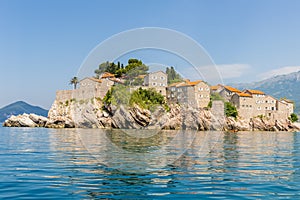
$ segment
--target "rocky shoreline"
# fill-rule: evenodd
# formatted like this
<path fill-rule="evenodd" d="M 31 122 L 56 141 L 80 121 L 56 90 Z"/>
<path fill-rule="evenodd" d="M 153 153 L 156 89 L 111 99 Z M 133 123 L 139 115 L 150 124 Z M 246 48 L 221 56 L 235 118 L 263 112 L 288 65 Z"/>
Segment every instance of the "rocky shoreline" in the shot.
<path fill-rule="evenodd" d="M 215 130 L 231 131 L 235 132 L 240 131 L 300 131 L 300 126 L 296 123 L 292 123 L 288 120 L 272 120 L 261 117 L 254 118 L 249 120 L 237 119 L 229 117 L 219 118 L 214 116 L 209 109 L 196 109 L 188 108 L 184 109 L 177 105 L 170 106 L 170 110 L 166 111 L 163 107 L 159 106 L 153 111 L 143 109 L 138 106 L 127 108 L 124 106 L 109 108 L 104 111 L 102 108 L 102 102 L 95 99 L 84 102 L 75 102 L 66 104 L 55 101 L 50 110 L 47 118 L 33 114 L 25 114 L 16 116 L 12 116 L 4 122 L 3 126 L 8 127 L 34 127 L 57 128 L 101 128 L 134 129 L 151 129 L 174 130 L 184 129 L 185 130 L 196 130 L 200 131 Z"/>

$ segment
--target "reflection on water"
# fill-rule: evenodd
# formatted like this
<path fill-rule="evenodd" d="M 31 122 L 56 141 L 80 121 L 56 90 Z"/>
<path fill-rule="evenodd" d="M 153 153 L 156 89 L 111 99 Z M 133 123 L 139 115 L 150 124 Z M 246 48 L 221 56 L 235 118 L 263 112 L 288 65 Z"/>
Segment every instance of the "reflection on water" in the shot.
<path fill-rule="evenodd" d="M 0 166 L 0 179 L 5 181 L 0 182 L 0 198 L 28 198 L 33 199 L 52 198 L 93 199 L 102 198 L 141 199 L 147 197 L 151 199 L 163 198 L 193 198 L 197 199 L 211 197 L 217 198 L 238 199 L 285 198 L 300 199 L 300 133 L 251 132 L 229 133 L 217 132 L 163 131 L 159 133 L 145 132 L 127 132 L 123 130 L 73 129 L 56 130 L 50 129 L 13 129 L 1 128 L 0 143 L 0 159 L 4 162 Z"/>

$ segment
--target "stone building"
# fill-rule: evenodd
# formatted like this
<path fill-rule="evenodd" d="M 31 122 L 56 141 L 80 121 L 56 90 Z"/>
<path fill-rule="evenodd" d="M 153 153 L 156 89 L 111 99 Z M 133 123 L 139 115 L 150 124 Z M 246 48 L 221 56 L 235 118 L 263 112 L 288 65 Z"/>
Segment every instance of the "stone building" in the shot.
<path fill-rule="evenodd" d="M 230 102 L 237 108 L 238 114 L 241 117 L 245 119 L 253 117 L 253 113 L 254 101 L 252 95 L 245 93 L 234 93 L 232 97 Z"/>
<path fill-rule="evenodd" d="M 280 101 L 269 95 L 267 95 L 263 92 L 258 90 L 246 90 L 241 93 L 237 93 L 233 95 L 230 102 L 234 104 L 236 107 L 238 111 L 239 116 L 244 119 L 249 119 L 254 117 L 263 116 L 273 120 L 284 119 L 288 119 L 293 109 L 293 104 L 280 100 Z"/>
<path fill-rule="evenodd" d="M 66 101 L 71 99 L 82 100 L 90 99 L 95 97 L 100 98 L 102 99 L 106 94 L 109 89 L 114 85 L 122 82 L 121 80 L 116 78 L 113 74 L 106 72 L 99 77 L 100 78 L 87 77 L 79 81 L 79 87 L 78 89 L 70 90 L 60 90 L 56 92 L 56 100 L 62 102 Z"/>
<path fill-rule="evenodd" d="M 231 98 L 234 94 L 241 93 L 241 91 L 237 89 L 230 86 L 222 86 L 216 90 L 225 101 L 229 102 L 231 99 Z"/>
<path fill-rule="evenodd" d="M 158 92 L 165 96 L 166 96 L 166 88 L 168 84 L 168 78 L 166 73 L 162 71 L 156 71 L 158 72 L 153 72 L 149 73 L 144 77 L 144 81 L 143 86 L 150 87 L 148 88 L 153 88 Z"/>
<path fill-rule="evenodd" d="M 284 98 L 280 100 L 280 102 L 285 104 L 288 110 L 289 117 L 293 112 L 294 114 L 294 102 L 288 99 Z"/>
<path fill-rule="evenodd" d="M 167 97 L 169 102 L 174 103 L 178 103 L 182 105 L 191 107 L 196 108 L 202 108 L 207 107 L 210 100 L 210 89 L 208 85 L 204 82 L 200 80 L 192 82 L 188 80 L 184 81 L 186 82 L 181 82 L 172 84 L 168 86 L 167 91 Z"/>

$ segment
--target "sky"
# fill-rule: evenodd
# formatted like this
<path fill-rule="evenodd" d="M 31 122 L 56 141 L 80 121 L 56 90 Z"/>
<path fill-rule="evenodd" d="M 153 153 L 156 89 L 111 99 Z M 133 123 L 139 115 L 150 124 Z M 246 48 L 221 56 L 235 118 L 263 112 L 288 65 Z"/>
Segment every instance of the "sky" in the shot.
<path fill-rule="evenodd" d="M 0 108 L 16 101 L 20 100 L 49 109 L 55 98 L 55 91 L 63 89 L 73 89 L 69 82 L 72 77 L 77 75 L 80 67 L 91 51 L 98 45 L 112 36 L 128 30 L 146 27 L 158 27 L 179 32 L 191 38 L 203 47 L 218 68 L 225 83 L 258 81 L 272 76 L 300 70 L 300 1 L 292 0 L 198 0 L 106 0 L 0 0 L 0 92 Z M 130 56 L 140 58 L 152 63 L 160 63 L 161 59 L 156 62 L 154 54 L 142 54 L 131 52 Z M 176 65 L 175 61 L 169 57 L 168 62 L 162 64 Z"/>

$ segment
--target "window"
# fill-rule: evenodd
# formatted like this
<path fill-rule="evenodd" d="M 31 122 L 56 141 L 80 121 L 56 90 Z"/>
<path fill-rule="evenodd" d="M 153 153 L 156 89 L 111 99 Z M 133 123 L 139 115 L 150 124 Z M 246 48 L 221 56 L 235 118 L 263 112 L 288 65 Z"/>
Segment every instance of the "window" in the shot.
<path fill-rule="evenodd" d="M 268 107 L 265 107 L 265 110 L 268 110 Z"/>
<path fill-rule="evenodd" d="M 257 110 L 261 110 L 261 107 L 257 107 Z"/>
<path fill-rule="evenodd" d="M 271 110 L 275 110 L 274 106 L 273 108 L 272 106 Z"/>
<path fill-rule="evenodd" d="M 209 88 L 207 86 L 206 91 L 209 91 Z"/>
<path fill-rule="evenodd" d="M 153 82 L 152 85 L 155 86 L 156 86 L 156 82 Z"/>
<path fill-rule="evenodd" d="M 160 77 L 162 81 L 163 80 L 166 79 L 162 76 Z"/>
<path fill-rule="evenodd" d="M 152 76 L 152 79 L 155 80 L 158 78 L 156 76 Z"/>
<path fill-rule="evenodd" d="M 173 87 L 172 86 L 171 91 L 175 91 L 175 87 Z"/>

